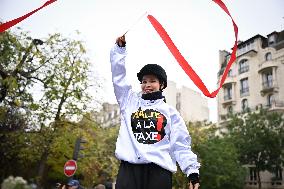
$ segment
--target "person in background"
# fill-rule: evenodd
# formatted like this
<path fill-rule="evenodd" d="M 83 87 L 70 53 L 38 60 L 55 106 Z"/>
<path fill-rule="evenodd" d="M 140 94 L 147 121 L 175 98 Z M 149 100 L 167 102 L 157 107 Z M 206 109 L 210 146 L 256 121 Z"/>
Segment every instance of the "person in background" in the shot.
<path fill-rule="evenodd" d="M 70 180 L 67 185 L 67 189 L 80 189 L 80 187 L 81 189 L 80 184 L 78 180 L 73 180 L 75 179 L 71 180 Z"/>
<path fill-rule="evenodd" d="M 106 189 L 105 185 L 101 184 L 99 184 L 94 188 L 97 189 Z"/>
<path fill-rule="evenodd" d="M 107 189 L 112 189 L 112 187 L 113 183 L 110 181 L 105 182 L 104 184 L 106 188 Z"/>
<path fill-rule="evenodd" d="M 56 183 L 56 189 L 66 189 L 66 184 L 60 183 Z"/>
<path fill-rule="evenodd" d="M 141 92 L 137 93 L 133 91 L 131 85 L 127 82 L 126 77 L 125 58 L 126 60 L 126 46 L 125 35 L 117 38 L 115 46 L 111 49 L 110 56 L 112 79 L 115 95 L 120 108 L 121 116 L 121 124 L 116 144 L 115 155 L 121 162 L 118 172 L 115 189 L 172 189 L 172 173 L 177 171 L 176 161 L 183 172 L 187 175 L 190 189 L 198 189 L 199 185 L 199 171 L 200 165 L 197 161 L 197 157 L 191 150 L 191 140 L 184 121 L 176 109 L 165 103 L 165 98 L 162 93 L 167 86 L 167 75 L 164 69 L 158 64 L 146 64 L 137 74 L 137 78 L 141 85 Z M 140 56 L 148 56 L 141 51 Z"/>

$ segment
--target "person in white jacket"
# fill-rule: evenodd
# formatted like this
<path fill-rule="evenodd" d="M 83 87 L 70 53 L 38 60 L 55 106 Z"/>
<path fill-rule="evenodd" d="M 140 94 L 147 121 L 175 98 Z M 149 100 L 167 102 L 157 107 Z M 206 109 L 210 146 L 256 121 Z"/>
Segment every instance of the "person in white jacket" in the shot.
<path fill-rule="evenodd" d="M 127 82 L 126 77 L 125 61 L 126 55 L 126 45 L 125 36 L 117 38 L 115 46 L 111 49 L 110 56 L 112 79 L 115 95 L 120 108 L 121 116 L 121 124 L 116 144 L 115 155 L 121 162 L 118 172 L 115 189 L 172 189 L 172 173 L 177 171 L 176 161 L 183 172 L 187 175 L 190 189 L 198 189 L 199 185 L 199 171 L 200 165 L 197 161 L 197 157 L 191 150 L 191 139 L 184 121 L 176 109 L 165 103 L 165 99 L 161 92 L 167 87 L 167 75 L 164 69 L 160 66 L 156 64 L 148 64 L 143 67 L 137 75 L 138 79 L 141 84 L 141 92 L 137 93 L 133 91 L 131 85 Z"/>

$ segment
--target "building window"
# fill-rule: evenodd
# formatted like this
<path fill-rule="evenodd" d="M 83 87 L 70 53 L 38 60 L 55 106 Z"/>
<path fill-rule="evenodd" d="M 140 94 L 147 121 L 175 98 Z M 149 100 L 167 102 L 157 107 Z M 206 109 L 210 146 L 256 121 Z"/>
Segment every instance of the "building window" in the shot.
<path fill-rule="evenodd" d="M 241 103 L 242 105 L 242 111 L 244 112 L 248 110 L 248 100 L 247 99 L 243 99 Z"/>
<path fill-rule="evenodd" d="M 256 168 L 254 167 L 250 167 L 250 171 L 249 169 L 250 173 L 250 179 L 249 184 L 252 185 L 256 185 L 257 183 L 257 175 Z"/>
<path fill-rule="evenodd" d="M 230 69 L 228 73 L 228 77 L 233 77 L 232 69 Z"/>
<path fill-rule="evenodd" d="M 176 96 L 176 107 L 177 111 L 179 111 L 180 113 L 181 107 L 181 93 L 177 93 Z"/>
<path fill-rule="evenodd" d="M 233 107 L 232 106 L 228 106 L 227 113 L 229 114 L 233 114 Z"/>
<path fill-rule="evenodd" d="M 270 45 L 274 44 L 276 40 L 276 36 L 275 35 L 271 35 L 270 37 L 269 35 L 268 42 L 269 46 Z"/>
<path fill-rule="evenodd" d="M 280 167 L 278 167 L 277 169 L 276 167 L 275 176 L 277 179 L 278 180 L 283 180 L 282 172 L 282 168 Z"/>
<path fill-rule="evenodd" d="M 241 80 L 240 81 L 240 95 L 241 97 L 249 95 L 249 91 L 248 78 L 246 78 Z"/>
<path fill-rule="evenodd" d="M 246 59 L 244 59 L 240 61 L 239 64 L 239 74 L 244 73 L 249 71 L 249 69 L 248 60 Z"/>
<path fill-rule="evenodd" d="M 255 45 L 254 46 L 254 41 L 250 41 L 250 42 L 245 43 L 247 44 L 241 44 L 243 45 L 239 46 L 237 52 L 237 56 L 239 56 L 249 51 L 254 49 Z"/>
<path fill-rule="evenodd" d="M 271 52 L 269 52 L 265 54 L 265 60 L 267 61 L 272 60 L 272 56 Z"/>
<path fill-rule="evenodd" d="M 272 181 L 272 185 L 282 185 L 282 182 L 283 178 L 282 173 L 283 169 L 280 167 L 276 167 L 274 172 L 273 175 Z"/>
<path fill-rule="evenodd" d="M 271 71 L 262 74 L 263 82 L 263 87 L 264 89 L 273 87 L 273 79 L 272 70 L 269 70 Z"/>
<path fill-rule="evenodd" d="M 227 65 L 231 57 L 230 53 L 229 55 L 226 56 L 226 63 Z"/>
<path fill-rule="evenodd" d="M 224 89 L 224 100 L 226 101 L 227 100 L 231 100 L 232 98 L 232 85 L 228 85 L 230 86 L 226 86 Z"/>
<path fill-rule="evenodd" d="M 271 94 L 267 96 L 267 107 L 271 108 L 274 102 L 274 96 L 275 95 Z"/>

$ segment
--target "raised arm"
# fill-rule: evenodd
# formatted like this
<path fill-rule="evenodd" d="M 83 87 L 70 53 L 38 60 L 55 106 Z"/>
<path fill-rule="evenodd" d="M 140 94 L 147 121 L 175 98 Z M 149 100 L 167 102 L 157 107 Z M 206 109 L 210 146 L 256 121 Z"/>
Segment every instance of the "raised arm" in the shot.
<path fill-rule="evenodd" d="M 124 36 L 117 38 L 115 46 L 111 49 L 110 56 L 111 68 L 112 76 L 112 80 L 114 88 L 115 95 L 118 103 L 120 107 L 121 111 L 124 110 L 128 98 L 132 90 L 131 85 L 127 82 L 126 78 L 125 59 L 127 54 L 125 44 L 126 46 L 125 36 Z"/>

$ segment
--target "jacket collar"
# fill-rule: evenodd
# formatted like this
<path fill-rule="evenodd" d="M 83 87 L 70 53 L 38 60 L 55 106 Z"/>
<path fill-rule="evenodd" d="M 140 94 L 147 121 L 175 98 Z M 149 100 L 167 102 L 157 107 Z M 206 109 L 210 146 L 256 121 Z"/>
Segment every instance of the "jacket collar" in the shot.
<path fill-rule="evenodd" d="M 155 92 L 144 94 L 142 94 L 141 98 L 145 100 L 154 100 L 166 98 L 162 95 L 162 92 L 161 91 L 157 91 Z"/>

